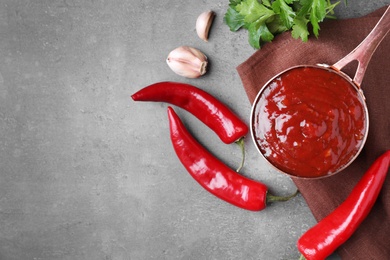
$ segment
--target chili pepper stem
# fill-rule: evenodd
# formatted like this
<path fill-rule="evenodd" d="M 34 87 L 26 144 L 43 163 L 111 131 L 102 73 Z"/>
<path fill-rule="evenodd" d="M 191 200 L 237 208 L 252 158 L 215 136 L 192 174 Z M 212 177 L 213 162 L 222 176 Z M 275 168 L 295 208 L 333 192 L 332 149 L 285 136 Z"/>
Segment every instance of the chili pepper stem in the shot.
<path fill-rule="evenodd" d="M 301 254 L 299 259 L 297 260 L 306 260 L 306 258 Z"/>
<path fill-rule="evenodd" d="M 237 172 L 239 172 L 242 168 L 244 164 L 245 160 L 245 146 L 244 137 L 239 138 L 237 141 L 234 142 L 240 147 L 242 154 L 242 159 L 240 164 L 236 171 Z"/>
<path fill-rule="evenodd" d="M 286 196 L 276 196 L 269 193 L 267 193 L 266 198 L 267 205 L 269 203 L 276 202 L 280 202 L 287 201 L 296 196 L 299 192 L 299 190 L 296 190 L 292 195 Z"/>

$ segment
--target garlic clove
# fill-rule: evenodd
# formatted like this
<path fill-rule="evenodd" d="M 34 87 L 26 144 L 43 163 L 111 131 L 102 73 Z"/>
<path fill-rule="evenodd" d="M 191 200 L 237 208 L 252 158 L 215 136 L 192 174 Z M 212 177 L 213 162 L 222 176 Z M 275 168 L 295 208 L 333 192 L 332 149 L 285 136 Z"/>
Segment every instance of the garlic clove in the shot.
<path fill-rule="evenodd" d="M 198 17 L 196 23 L 196 31 L 199 37 L 200 38 L 206 42 L 208 41 L 209 31 L 215 16 L 215 13 L 212 11 L 208 11 L 201 13 Z"/>
<path fill-rule="evenodd" d="M 197 78 L 205 74 L 207 69 L 208 61 L 206 55 L 197 49 L 192 47 L 186 46 L 180 46 L 170 52 L 166 60 L 168 65 L 172 71 L 181 76 L 189 78 Z"/>

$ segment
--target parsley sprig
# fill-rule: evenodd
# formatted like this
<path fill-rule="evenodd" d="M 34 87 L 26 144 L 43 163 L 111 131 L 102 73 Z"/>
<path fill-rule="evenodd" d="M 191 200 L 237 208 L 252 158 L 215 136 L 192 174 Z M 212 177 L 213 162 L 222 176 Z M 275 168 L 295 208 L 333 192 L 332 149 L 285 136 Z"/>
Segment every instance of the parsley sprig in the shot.
<path fill-rule="evenodd" d="M 326 18 L 335 18 L 333 10 L 340 2 L 331 3 L 331 0 L 230 0 L 229 6 L 224 18 L 224 22 L 229 26 L 230 30 L 234 32 L 242 28 L 248 30 L 249 40 L 249 44 L 256 49 L 260 49 L 260 45 L 266 42 L 271 42 L 277 34 L 287 31 L 291 31 L 292 37 L 306 42 L 310 33 L 309 30 L 309 24 L 315 37 L 318 37 L 320 28 L 319 23 Z"/>

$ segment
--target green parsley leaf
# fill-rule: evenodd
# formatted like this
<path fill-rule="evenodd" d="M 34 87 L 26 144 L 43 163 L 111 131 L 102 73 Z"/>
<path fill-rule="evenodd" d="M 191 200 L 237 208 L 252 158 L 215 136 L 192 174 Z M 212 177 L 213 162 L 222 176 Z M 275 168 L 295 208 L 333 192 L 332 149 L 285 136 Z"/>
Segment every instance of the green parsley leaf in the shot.
<path fill-rule="evenodd" d="M 308 29 L 308 24 L 311 23 L 312 32 L 315 37 L 319 37 L 320 23 L 326 18 L 334 18 L 334 9 L 340 2 L 331 3 L 332 0 L 229 0 L 229 7 L 224 17 L 224 21 L 229 27 L 231 31 L 238 31 L 240 28 L 248 30 L 249 37 L 248 38 L 249 44 L 258 50 L 263 43 L 272 41 L 277 34 L 291 30 L 291 34 L 293 38 L 300 39 L 305 42 L 308 41 L 310 33 Z"/>
<path fill-rule="evenodd" d="M 296 39 L 300 38 L 303 42 L 304 42 L 308 41 L 308 37 L 309 33 L 307 26 L 307 23 L 310 21 L 304 17 L 297 16 L 294 20 L 294 24 L 292 27 L 292 37 Z"/>
<path fill-rule="evenodd" d="M 272 33 L 275 35 L 276 35 L 289 30 L 291 28 L 287 28 L 281 20 L 280 16 L 279 16 L 276 15 L 271 18 L 267 20 L 267 26 L 271 33 Z"/>
<path fill-rule="evenodd" d="M 224 22 L 229 26 L 230 30 L 234 32 L 238 30 L 245 25 L 244 18 L 244 16 L 240 15 L 233 7 L 229 7 L 225 15 L 224 16 Z"/>
<path fill-rule="evenodd" d="M 271 4 L 270 0 L 262 0 L 261 3 L 265 6 L 271 8 Z"/>
<path fill-rule="evenodd" d="M 312 3 L 310 15 L 310 21 L 312 25 L 313 29 L 313 32 L 316 38 L 319 34 L 320 25 L 319 27 L 319 22 L 322 22 L 326 15 L 326 7 L 327 3 L 326 0 L 312 0 Z"/>
<path fill-rule="evenodd" d="M 261 22 L 259 19 L 256 23 L 252 23 L 248 28 L 249 36 L 249 42 L 251 46 L 257 49 L 261 48 L 260 47 L 260 42 L 270 42 L 273 40 L 274 36 L 269 30 L 265 23 Z"/>
<path fill-rule="evenodd" d="M 288 29 L 292 28 L 294 19 L 296 15 L 291 6 L 288 5 L 285 0 L 277 0 L 273 2 L 272 7 L 275 12 L 275 13 L 279 14 L 280 17 L 285 27 L 290 28 Z"/>
<path fill-rule="evenodd" d="M 259 22 L 259 20 L 264 21 L 271 17 L 275 14 L 273 10 L 268 8 L 262 4 L 259 3 L 258 0 L 246 0 L 237 5 L 235 9 L 243 16 L 244 16 L 244 21 L 247 23 Z"/>

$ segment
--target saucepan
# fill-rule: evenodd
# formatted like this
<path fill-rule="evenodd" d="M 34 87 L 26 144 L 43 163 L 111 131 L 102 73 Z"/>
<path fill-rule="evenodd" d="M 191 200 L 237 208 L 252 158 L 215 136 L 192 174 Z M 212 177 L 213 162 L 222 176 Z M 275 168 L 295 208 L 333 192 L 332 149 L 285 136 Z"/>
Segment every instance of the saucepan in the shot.
<path fill-rule="evenodd" d="M 331 176 L 340 172 L 347 167 L 356 159 L 363 148 L 367 138 L 369 127 L 369 115 L 363 91 L 360 86 L 371 57 L 382 40 L 390 30 L 390 8 L 389 6 L 370 34 L 351 52 L 333 65 L 320 64 L 295 66 L 281 72 L 269 80 L 260 90 L 256 97 L 252 106 L 250 123 L 252 139 L 261 155 L 274 167 L 281 172 L 295 178 L 321 178 Z M 341 70 L 352 61 L 357 61 L 358 65 L 353 79 Z"/>

